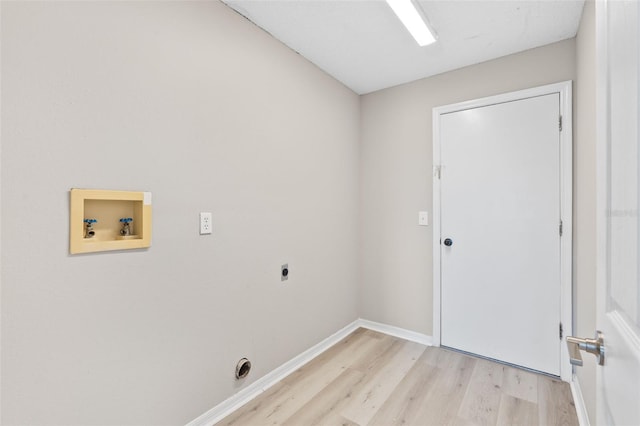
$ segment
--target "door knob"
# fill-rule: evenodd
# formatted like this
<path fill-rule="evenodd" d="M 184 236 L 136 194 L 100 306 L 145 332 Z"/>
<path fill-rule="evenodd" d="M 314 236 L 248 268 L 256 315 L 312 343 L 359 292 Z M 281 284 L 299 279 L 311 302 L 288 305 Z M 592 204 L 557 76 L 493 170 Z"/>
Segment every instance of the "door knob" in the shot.
<path fill-rule="evenodd" d="M 579 338 L 568 335 L 566 339 L 570 357 L 570 364 L 578 366 L 583 366 L 583 361 L 580 352 L 582 350 L 595 355 L 598 359 L 598 365 L 604 365 L 605 357 L 605 349 L 603 335 L 600 331 L 596 331 L 595 339 L 583 338 Z"/>
<path fill-rule="evenodd" d="M 446 238 L 444 241 L 444 245 L 450 247 L 448 246 L 452 246 L 453 242 L 450 238 Z"/>

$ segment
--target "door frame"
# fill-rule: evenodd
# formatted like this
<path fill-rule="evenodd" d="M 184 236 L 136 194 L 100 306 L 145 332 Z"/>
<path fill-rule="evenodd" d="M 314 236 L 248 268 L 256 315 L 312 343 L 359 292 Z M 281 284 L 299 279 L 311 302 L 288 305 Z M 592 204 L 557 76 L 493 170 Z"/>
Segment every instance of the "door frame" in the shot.
<path fill-rule="evenodd" d="M 433 134 L 433 247 L 433 346 L 440 346 L 441 340 L 441 216 L 440 154 L 441 150 L 440 116 L 444 114 L 557 93 L 560 99 L 560 113 L 562 117 L 562 129 L 560 136 L 560 217 L 564 231 L 560 240 L 560 272 L 561 276 L 560 303 L 560 317 L 563 327 L 563 338 L 573 332 L 572 295 L 572 181 L 572 165 L 573 161 L 572 138 L 572 80 L 553 84 L 491 96 L 433 108 L 432 116 Z M 572 372 L 567 346 L 560 341 L 560 377 L 563 381 L 571 382 Z"/>

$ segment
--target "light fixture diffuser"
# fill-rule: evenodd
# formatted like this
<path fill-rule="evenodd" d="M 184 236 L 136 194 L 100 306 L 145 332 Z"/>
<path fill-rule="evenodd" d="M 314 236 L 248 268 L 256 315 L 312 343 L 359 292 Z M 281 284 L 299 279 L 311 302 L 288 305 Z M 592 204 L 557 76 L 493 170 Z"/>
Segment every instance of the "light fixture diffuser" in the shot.
<path fill-rule="evenodd" d="M 420 46 L 425 46 L 434 43 L 436 40 L 433 34 L 411 0 L 386 0 L 387 3 L 398 17 Z"/>

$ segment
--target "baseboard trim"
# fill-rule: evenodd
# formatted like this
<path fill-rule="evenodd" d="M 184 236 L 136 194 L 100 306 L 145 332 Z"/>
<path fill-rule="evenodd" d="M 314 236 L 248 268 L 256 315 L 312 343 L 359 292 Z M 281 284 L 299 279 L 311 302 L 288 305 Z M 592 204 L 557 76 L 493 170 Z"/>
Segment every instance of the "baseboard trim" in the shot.
<path fill-rule="evenodd" d="M 343 328 L 314 346 L 288 361 L 236 393 L 189 423 L 185 426 L 212 426 L 274 385 L 337 343 L 358 328 L 364 328 L 422 344 L 432 347 L 433 337 L 397 327 L 362 319 L 358 319 Z"/>
<path fill-rule="evenodd" d="M 405 329 L 385 324 L 362 319 L 357 321 L 360 327 L 369 329 L 406 340 L 418 343 L 428 346 L 433 346 L 433 337 Z"/>
<path fill-rule="evenodd" d="M 249 385 L 200 416 L 187 424 L 187 426 L 211 426 L 218 422 L 277 383 L 281 380 L 301 367 L 337 343 L 352 332 L 359 328 L 359 320 L 356 320 L 319 343 L 283 364 Z"/>
<path fill-rule="evenodd" d="M 572 379 L 570 383 L 570 387 L 574 402 L 579 423 L 580 426 L 590 426 L 590 423 L 586 407 L 580 385 L 577 375 L 573 374 Z"/>

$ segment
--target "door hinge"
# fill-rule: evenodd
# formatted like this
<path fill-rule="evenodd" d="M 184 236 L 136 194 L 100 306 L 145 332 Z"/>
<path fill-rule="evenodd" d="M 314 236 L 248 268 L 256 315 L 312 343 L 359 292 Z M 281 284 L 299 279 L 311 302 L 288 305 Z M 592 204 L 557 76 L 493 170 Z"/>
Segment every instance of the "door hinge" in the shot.
<path fill-rule="evenodd" d="M 563 338 L 563 327 L 562 323 L 559 323 L 559 337 L 561 341 Z"/>
<path fill-rule="evenodd" d="M 441 166 L 434 166 L 434 176 L 438 178 L 436 179 L 441 179 Z"/>
<path fill-rule="evenodd" d="M 559 118 L 559 131 L 562 131 L 563 130 L 562 115 L 560 115 Z"/>
<path fill-rule="evenodd" d="M 563 221 L 561 220 L 559 224 L 559 235 L 562 236 L 563 234 Z"/>

